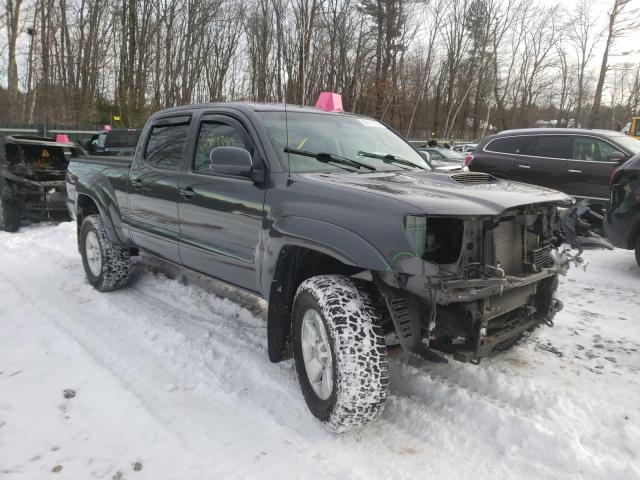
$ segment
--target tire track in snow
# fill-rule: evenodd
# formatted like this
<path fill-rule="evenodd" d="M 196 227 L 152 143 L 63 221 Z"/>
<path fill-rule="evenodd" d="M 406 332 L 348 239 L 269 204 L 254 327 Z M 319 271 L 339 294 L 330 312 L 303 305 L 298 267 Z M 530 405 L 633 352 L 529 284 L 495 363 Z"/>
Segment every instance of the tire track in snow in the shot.
<path fill-rule="evenodd" d="M 303 474 L 309 474 L 316 478 L 347 478 L 346 472 L 342 472 L 329 460 L 316 455 L 312 464 L 300 460 L 294 464 L 305 464 L 305 472 L 292 469 L 269 471 L 253 461 L 265 453 L 283 458 L 299 456 L 307 460 L 308 452 L 295 443 L 295 439 L 289 439 L 292 433 L 274 425 L 264 427 L 262 418 L 256 416 L 239 430 L 232 419 L 239 416 L 232 399 L 216 396 L 215 401 L 207 401 L 188 389 L 184 390 L 161 391 L 166 384 L 179 385 L 182 379 L 163 364 L 162 359 L 139 348 L 132 354 L 136 347 L 131 341 L 132 335 L 116 333 L 126 331 L 122 326 L 113 324 L 106 337 L 99 338 L 88 331 L 99 325 L 94 324 L 81 326 L 76 322 L 65 320 L 63 324 L 58 320 L 64 317 L 64 312 L 56 305 L 49 303 L 44 307 L 41 299 L 37 304 L 24 290 L 25 284 L 15 285 L 16 281 L 0 274 L 3 281 L 35 309 L 54 321 L 58 328 L 73 339 L 93 358 L 119 380 L 125 388 L 134 394 L 144 408 L 195 454 L 211 456 L 211 473 L 216 473 L 228 478 L 245 478 L 249 476 L 265 475 L 283 478 L 299 478 Z M 225 455 L 228 446 L 246 443 L 245 438 L 252 439 L 240 458 L 236 447 L 231 455 Z M 195 418 L 185 415 L 167 415 L 171 411 L 186 412 L 204 412 Z M 103 334 L 109 319 L 102 315 L 100 329 Z M 309 473 L 309 468 L 314 468 L 313 463 L 319 463 L 320 467 Z M 221 406 L 228 411 L 223 414 L 218 412 Z M 83 312 L 86 318 L 91 318 L 91 312 Z M 30 286 L 37 287 L 37 283 L 28 282 Z M 83 304 L 90 307 L 93 302 L 89 301 Z"/>

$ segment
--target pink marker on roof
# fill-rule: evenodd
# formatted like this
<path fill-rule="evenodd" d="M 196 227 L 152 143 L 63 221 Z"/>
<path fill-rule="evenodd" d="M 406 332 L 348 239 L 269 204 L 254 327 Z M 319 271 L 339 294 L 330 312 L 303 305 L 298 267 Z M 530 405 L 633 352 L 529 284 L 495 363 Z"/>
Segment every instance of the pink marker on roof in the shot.
<path fill-rule="evenodd" d="M 315 106 L 320 109 L 330 112 L 343 112 L 342 100 L 341 95 L 336 93 L 330 92 L 321 92 L 319 96 Z"/>

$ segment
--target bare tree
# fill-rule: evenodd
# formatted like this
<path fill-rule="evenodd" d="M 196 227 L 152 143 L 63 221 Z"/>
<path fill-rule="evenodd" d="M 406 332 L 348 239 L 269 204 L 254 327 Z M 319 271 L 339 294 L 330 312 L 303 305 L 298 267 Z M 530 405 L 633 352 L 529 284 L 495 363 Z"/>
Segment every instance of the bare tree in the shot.
<path fill-rule="evenodd" d="M 631 9 L 630 7 L 632 0 L 613 0 L 613 4 L 611 9 L 608 13 L 608 21 L 605 45 L 597 84 L 592 108 L 589 117 L 588 124 L 589 128 L 595 127 L 597 121 L 601 106 L 604 83 L 608 68 L 608 58 L 610 53 L 610 49 L 616 40 L 640 26 L 638 19 L 638 15 L 640 12 L 639 8 Z"/>

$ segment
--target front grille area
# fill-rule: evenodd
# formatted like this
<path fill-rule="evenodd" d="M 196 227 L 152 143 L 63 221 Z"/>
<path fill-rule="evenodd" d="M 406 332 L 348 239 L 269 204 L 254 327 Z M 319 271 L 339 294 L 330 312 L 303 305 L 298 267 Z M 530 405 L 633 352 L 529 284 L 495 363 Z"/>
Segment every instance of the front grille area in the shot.
<path fill-rule="evenodd" d="M 460 184 L 468 185 L 475 184 L 482 184 L 491 183 L 493 177 L 485 173 L 478 173 L 474 172 L 472 173 L 459 173 L 451 175 L 450 178 L 456 182 Z"/>
<path fill-rule="evenodd" d="M 528 261 L 532 264 L 539 268 L 549 267 L 553 265 L 553 260 L 551 256 L 551 246 L 544 247 L 532 250 L 528 252 Z"/>
<path fill-rule="evenodd" d="M 523 251 L 523 227 L 512 220 L 501 221 L 497 227 L 490 231 L 490 244 L 492 248 L 492 261 L 496 266 L 498 263 L 507 275 L 517 275 L 523 273 L 524 264 Z"/>

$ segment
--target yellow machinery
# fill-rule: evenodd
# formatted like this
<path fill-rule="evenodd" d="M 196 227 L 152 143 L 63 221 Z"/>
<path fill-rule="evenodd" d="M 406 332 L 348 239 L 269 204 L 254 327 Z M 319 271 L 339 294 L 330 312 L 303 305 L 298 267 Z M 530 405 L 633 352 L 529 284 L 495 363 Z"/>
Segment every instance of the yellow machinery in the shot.
<path fill-rule="evenodd" d="M 640 140 L 640 117 L 632 117 L 630 124 L 630 127 L 628 133 L 629 135 L 634 137 L 639 140 Z"/>

